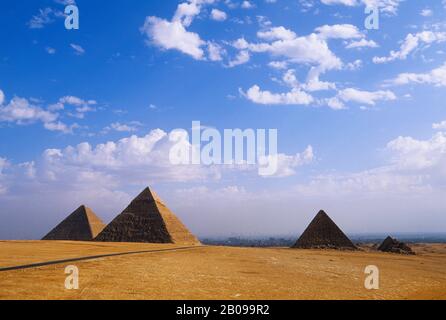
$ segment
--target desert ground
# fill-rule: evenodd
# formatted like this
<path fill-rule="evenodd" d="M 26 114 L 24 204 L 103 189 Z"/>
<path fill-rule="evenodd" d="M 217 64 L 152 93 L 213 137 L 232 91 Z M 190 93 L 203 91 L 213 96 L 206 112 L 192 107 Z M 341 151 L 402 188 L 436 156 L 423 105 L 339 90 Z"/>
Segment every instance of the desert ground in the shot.
<path fill-rule="evenodd" d="M 47 266 L 9 271 L 0 271 L 0 299 L 225 299 L 356 299 L 446 299 L 446 244 L 420 244 L 413 247 L 417 256 L 407 256 L 374 252 L 367 249 L 358 252 L 302 250 L 283 248 L 239 248 L 200 246 L 184 248 L 180 246 L 166 245 L 115 243 L 25 241 L 0 241 L 0 268 L 99 255 L 132 252 L 141 252 L 127 255 L 98 258 L 91 260 L 52 264 Z M 364 270 L 367 265 L 377 265 L 380 271 L 380 289 L 371 291 L 364 288 Z M 79 269 L 79 290 L 67 290 L 64 285 L 66 276 L 64 272 L 67 265 L 76 265 Z"/>

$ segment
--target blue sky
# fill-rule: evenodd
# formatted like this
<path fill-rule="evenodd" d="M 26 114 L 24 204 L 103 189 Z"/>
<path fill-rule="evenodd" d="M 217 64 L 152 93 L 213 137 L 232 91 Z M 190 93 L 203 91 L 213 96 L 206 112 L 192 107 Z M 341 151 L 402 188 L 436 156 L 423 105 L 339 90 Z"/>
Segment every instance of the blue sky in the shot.
<path fill-rule="evenodd" d="M 189 227 L 200 236 L 242 234 L 299 234 L 319 208 L 324 208 L 349 232 L 436 232 L 445 230 L 446 134 L 445 90 L 446 86 L 446 5 L 445 1 L 361 0 L 256 0 L 113 1 L 109 2 L 76 0 L 80 15 L 80 30 L 65 30 L 63 11 L 67 0 L 27 1 L 1 1 L 0 58 L 0 151 L 0 238 L 38 238 L 83 202 L 109 222 L 144 185 L 152 185 Z M 276 177 L 260 178 L 254 169 L 217 167 L 174 167 L 167 162 L 169 143 L 166 135 L 175 128 L 190 129 L 193 120 L 220 130 L 234 128 L 278 128 L 279 134 L 280 171 Z M 364 26 L 366 4 L 380 8 L 380 28 L 368 31 Z"/>

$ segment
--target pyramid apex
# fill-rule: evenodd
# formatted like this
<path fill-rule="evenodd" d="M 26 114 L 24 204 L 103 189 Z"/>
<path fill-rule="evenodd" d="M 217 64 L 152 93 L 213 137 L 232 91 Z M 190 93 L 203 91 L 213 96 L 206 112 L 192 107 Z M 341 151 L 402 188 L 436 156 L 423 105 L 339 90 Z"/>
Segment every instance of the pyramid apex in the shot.
<path fill-rule="evenodd" d="M 150 187 L 146 187 L 134 200 L 145 200 L 156 201 L 162 203 L 164 202 L 159 198 L 159 197 Z"/>

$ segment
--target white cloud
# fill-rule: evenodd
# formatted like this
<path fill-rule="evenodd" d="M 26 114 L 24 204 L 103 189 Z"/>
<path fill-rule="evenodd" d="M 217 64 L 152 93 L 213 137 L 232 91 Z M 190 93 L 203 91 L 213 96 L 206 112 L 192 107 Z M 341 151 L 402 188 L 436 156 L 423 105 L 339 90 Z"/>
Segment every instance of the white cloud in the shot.
<path fill-rule="evenodd" d="M 321 0 L 322 3 L 328 5 L 339 5 L 354 6 L 358 5 L 358 1 L 356 0 Z"/>
<path fill-rule="evenodd" d="M 341 110 L 346 109 L 346 108 L 343 102 L 337 97 L 331 97 L 333 98 L 329 98 L 325 99 L 325 104 L 326 102 L 327 106 L 334 110 Z"/>
<path fill-rule="evenodd" d="M 27 99 L 16 97 L 14 97 L 7 105 L 0 107 L 0 121 L 17 123 L 18 124 L 26 124 L 33 123 L 39 121 L 46 123 L 55 121 L 58 117 L 58 115 L 31 104 Z"/>
<path fill-rule="evenodd" d="M 364 34 L 359 31 L 357 27 L 350 24 L 345 24 L 339 25 L 326 25 L 316 28 L 315 32 L 323 39 L 353 39 L 364 38 Z"/>
<path fill-rule="evenodd" d="M 227 18 L 227 14 L 223 11 L 216 9 L 212 9 L 211 14 L 211 18 L 216 21 L 225 21 Z"/>
<path fill-rule="evenodd" d="M 171 21 L 152 16 L 146 17 L 145 23 L 139 30 L 146 36 L 148 44 L 152 43 L 162 49 L 169 50 L 177 50 L 192 57 L 197 60 L 205 60 L 203 47 L 207 44 L 198 34 L 187 30 L 194 20 L 201 12 L 203 5 L 212 4 L 217 0 L 189 0 L 179 4 L 175 13 Z M 222 18 L 222 14 L 216 11 L 216 17 Z"/>
<path fill-rule="evenodd" d="M 48 8 L 43 9 L 39 9 L 39 13 L 31 18 L 31 19 L 28 23 L 29 28 L 34 29 L 39 29 L 44 28 L 44 26 L 53 22 L 54 22 L 54 18 L 53 20 L 55 14 L 53 9 L 48 7 Z"/>
<path fill-rule="evenodd" d="M 212 61 L 221 61 L 223 60 L 223 56 L 227 53 L 226 52 L 219 44 L 211 42 L 208 42 L 208 52 L 209 60 Z"/>
<path fill-rule="evenodd" d="M 113 130 L 113 131 L 122 132 L 134 132 L 138 131 L 142 124 L 140 122 L 134 121 L 127 124 L 122 123 L 118 122 L 113 123 L 103 129 L 103 133 L 106 133 Z"/>
<path fill-rule="evenodd" d="M 46 47 L 45 49 L 48 54 L 53 55 L 57 52 L 56 51 L 55 49 L 50 47 Z"/>
<path fill-rule="evenodd" d="M 430 9 L 427 8 L 423 9 L 420 13 L 420 15 L 425 17 L 429 17 L 433 15 L 433 11 Z"/>
<path fill-rule="evenodd" d="M 358 59 L 356 61 L 350 62 L 345 65 L 345 69 L 353 71 L 356 70 L 360 69 L 363 65 L 363 64 L 362 60 Z"/>
<path fill-rule="evenodd" d="M 7 167 L 8 163 L 7 159 L 5 158 L 0 157 L 0 195 L 1 195 L 7 192 L 7 189 L 5 185 L 3 185 L 2 181 L 4 178 L 3 170 Z"/>
<path fill-rule="evenodd" d="M 424 173 L 429 173 L 433 175 L 432 178 L 446 178 L 446 132 L 438 132 L 433 137 L 428 140 L 418 140 L 411 137 L 400 137 L 388 143 L 387 148 L 393 152 L 392 163 L 397 169 L 402 170 L 418 171 Z"/>
<path fill-rule="evenodd" d="M 147 17 L 144 25 L 141 30 L 154 44 L 163 49 L 170 50 L 174 49 L 191 56 L 196 60 L 200 60 L 204 59 L 204 52 L 202 48 L 205 44 L 198 34 L 187 31 L 182 23 L 178 21 L 169 22 L 169 21 L 155 17 Z"/>
<path fill-rule="evenodd" d="M 312 163 L 314 160 L 313 146 L 308 146 L 302 153 L 298 153 L 295 155 L 277 154 L 277 170 L 275 174 L 270 176 L 265 176 L 268 178 L 282 178 L 286 177 L 293 176 L 297 173 L 296 168 Z M 271 163 L 271 159 L 268 159 L 268 157 L 263 158 L 265 159 L 260 159 L 260 163 L 264 162 L 265 163 Z"/>
<path fill-rule="evenodd" d="M 285 61 L 271 61 L 268 65 L 273 68 L 276 69 L 280 70 L 287 69 L 288 67 L 288 63 Z"/>
<path fill-rule="evenodd" d="M 241 92 L 247 99 L 257 104 L 270 105 L 308 105 L 314 101 L 313 97 L 305 92 L 299 89 L 293 89 L 289 92 L 285 93 L 273 93 L 269 91 L 262 91 L 258 85 L 255 85 L 249 89 L 245 94 L 242 90 Z"/>
<path fill-rule="evenodd" d="M 371 91 L 363 91 L 356 89 L 352 88 L 348 88 L 339 91 L 336 97 L 331 98 L 326 100 L 326 102 L 331 108 L 336 109 L 344 109 L 344 102 L 353 102 L 367 105 L 371 106 L 375 106 L 378 101 L 389 101 L 396 100 L 396 97 L 394 93 L 390 91 L 382 91 L 384 90 L 369 92 Z"/>
<path fill-rule="evenodd" d="M 431 84 L 438 87 L 446 87 L 446 63 L 438 68 L 434 69 L 427 73 L 404 73 L 400 74 L 395 78 L 391 80 L 386 81 L 386 84 L 395 85 L 404 85 L 412 83 L 421 84 Z"/>
<path fill-rule="evenodd" d="M 336 85 L 334 83 L 322 81 L 320 79 L 320 75 L 321 71 L 319 67 L 312 67 L 309 72 L 307 77 L 307 81 L 306 84 L 302 85 L 303 89 L 311 92 L 325 90 L 332 90 L 336 89 Z"/>
<path fill-rule="evenodd" d="M 203 5 L 215 3 L 215 0 L 187 0 L 187 1 L 179 4 L 172 20 L 172 22 L 179 22 L 185 27 L 189 27 L 192 23 L 195 17 L 199 15 L 201 11 Z"/>
<path fill-rule="evenodd" d="M 296 38 L 297 37 L 296 33 L 290 30 L 285 28 L 282 26 L 278 27 L 274 27 L 267 30 L 257 32 L 257 36 L 258 38 L 270 41 L 277 40 L 292 40 Z"/>
<path fill-rule="evenodd" d="M 84 100 L 78 97 L 74 96 L 66 96 L 61 98 L 60 98 L 58 102 L 49 106 L 48 110 L 54 111 L 58 111 L 66 109 L 66 106 L 70 106 L 74 107 L 74 110 L 69 110 L 68 115 L 76 118 L 83 119 L 86 113 L 96 111 L 94 106 L 98 103 L 94 100 Z"/>
<path fill-rule="evenodd" d="M 267 35 L 276 37 L 280 36 L 282 38 L 269 43 L 249 43 L 243 38 L 237 40 L 234 44 L 235 48 L 249 50 L 256 53 L 269 53 L 275 57 L 285 57 L 289 62 L 303 64 L 319 65 L 321 70 L 328 70 L 341 68 L 342 64 L 341 60 L 330 50 L 326 41 L 314 33 L 306 36 L 291 38 L 291 31 L 285 33 L 283 29 L 279 34 L 277 27 L 268 31 Z"/>
<path fill-rule="evenodd" d="M 85 51 L 83 47 L 77 44 L 72 44 L 74 43 L 70 44 L 71 48 L 73 49 L 76 55 L 84 55 L 85 53 Z"/>
<path fill-rule="evenodd" d="M 346 47 L 347 49 L 364 48 L 364 47 L 377 48 L 378 46 L 378 45 L 375 41 L 371 40 L 362 39 L 358 41 L 353 41 L 349 43 Z"/>
<path fill-rule="evenodd" d="M 444 121 L 443 121 L 439 123 L 434 123 L 432 126 L 433 129 L 438 130 L 446 130 L 446 120 Z"/>
<path fill-rule="evenodd" d="M 396 15 L 399 7 L 400 3 L 405 0 L 321 0 L 322 3 L 328 5 L 343 5 L 351 7 L 360 5 L 364 5 L 367 7 L 376 7 L 380 8 L 381 12 L 385 13 L 389 15 Z"/>
<path fill-rule="evenodd" d="M 59 121 L 57 122 L 52 122 L 44 123 L 44 128 L 50 131 L 56 131 L 61 132 L 65 134 L 69 134 L 73 133 L 74 129 L 79 128 L 79 125 L 77 124 L 76 123 L 69 126 Z"/>
<path fill-rule="evenodd" d="M 405 39 L 401 46 L 399 51 L 391 51 L 389 56 L 383 57 L 374 57 L 373 62 L 377 64 L 386 63 L 397 60 L 404 60 L 415 50 L 422 44 L 428 44 L 446 42 L 446 32 L 440 32 L 424 31 L 416 34 L 408 34 Z"/>
<path fill-rule="evenodd" d="M 250 9 L 254 8 L 254 5 L 249 1 L 248 0 L 244 0 L 242 3 L 241 7 L 244 9 Z"/>
<path fill-rule="evenodd" d="M 66 103 L 77 107 L 75 108 L 76 114 L 68 113 L 79 118 L 83 118 L 86 112 L 94 110 L 91 106 L 96 105 L 96 100 L 85 101 L 79 98 L 71 96 L 60 98 L 58 103 L 49 106 L 46 109 L 39 105 L 34 104 L 34 99 L 27 100 L 26 98 L 14 97 L 8 104 L 4 105 L 4 95 L 2 91 L 0 91 L 0 122 L 14 123 L 18 125 L 29 125 L 37 122 L 41 122 L 44 128 L 50 131 L 57 131 L 67 134 L 72 133 L 74 129 L 79 128 L 79 125 L 75 123 L 70 125 L 65 124 L 59 120 L 60 116 L 59 111 L 64 110 Z"/>
<path fill-rule="evenodd" d="M 250 61 L 250 55 L 248 51 L 247 50 L 243 50 L 238 53 L 238 54 L 233 61 L 232 59 L 228 64 L 229 69 L 230 68 L 240 65 L 244 64 Z"/>

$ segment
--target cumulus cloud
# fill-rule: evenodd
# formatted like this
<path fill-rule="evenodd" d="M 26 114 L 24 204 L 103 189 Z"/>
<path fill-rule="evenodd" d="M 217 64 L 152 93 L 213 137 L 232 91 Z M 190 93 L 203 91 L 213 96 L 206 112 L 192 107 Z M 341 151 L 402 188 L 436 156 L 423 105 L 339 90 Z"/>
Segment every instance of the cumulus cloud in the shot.
<path fill-rule="evenodd" d="M 406 85 L 411 83 L 420 84 L 429 84 L 433 85 L 437 87 L 446 87 L 446 62 L 443 65 L 430 71 L 426 73 L 404 73 L 400 74 L 395 78 L 384 82 L 388 85 Z"/>
<path fill-rule="evenodd" d="M 211 14 L 211 18 L 216 21 L 225 21 L 227 18 L 227 14 L 223 11 L 216 9 L 212 9 Z"/>
<path fill-rule="evenodd" d="M 59 118 L 57 114 L 50 112 L 32 104 L 25 98 L 14 97 L 9 103 L 4 106 L 0 107 L 0 121 L 16 123 L 20 125 L 32 123 L 39 121 L 46 123 L 52 122 Z"/>
<path fill-rule="evenodd" d="M 339 24 L 337 25 L 326 25 L 316 28 L 315 32 L 323 39 L 353 39 L 364 38 L 364 34 L 359 31 L 357 27 L 350 24 Z"/>
<path fill-rule="evenodd" d="M 73 133 L 73 130 L 80 127 L 77 123 L 69 125 L 60 121 L 61 116 L 60 112 L 65 109 L 66 105 L 74 106 L 74 111 L 68 111 L 66 115 L 80 118 L 84 118 L 86 112 L 94 111 L 93 106 L 97 104 L 97 102 L 93 100 L 86 101 L 77 97 L 71 96 L 61 97 L 57 103 L 50 105 L 46 108 L 33 102 L 33 99 L 29 99 L 18 97 L 12 98 L 9 103 L 5 104 L 4 103 L 5 98 L 3 93 L 0 89 L 0 122 L 13 123 L 19 125 L 29 125 L 38 122 L 42 123 L 44 128 L 50 131 L 55 131 L 67 134 L 69 133 Z"/>
<path fill-rule="evenodd" d="M 377 48 L 378 46 L 378 45 L 375 41 L 371 40 L 362 39 L 358 41 L 353 41 L 349 43 L 346 47 L 348 49 L 367 48 L 365 47 L 373 48 Z"/>
<path fill-rule="evenodd" d="M 249 167 L 244 163 L 237 165 L 219 166 L 213 165 L 209 166 L 201 165 L 174 165 L 170 159 L 170 153 L 174 145 L 183 144 L 190 152 L 192 147 L 187 135 L 179 135 L 174 131 L 170 135 L 160 129 L 156 129 L 143 136 L 134 135 L 115 141 L 109 141 L 95 146 L 87 142 L 61 148 L 48 149 L 44 151 L 41 158 L 33 163 L 32 173 L 29 178 L 38 179 L 40 183 L 70 183 L 71 180 L 81 182 L 85 177 L 87 185 L 90 179 L 100 178 L 113 186 L 135 184 L 146 184 L 151 180 L 181 182 L 219 179 L 223 172 L 230 172 L 235 170 L 250 171 L 257 173 L 257 167 L 262 165 L 262 161 Z M 313 149 L 310 145 L 304 152 L 291 156 L 284 154 L 279 154 L 279 170 L 276 176 L 280 177 L 289 176 L 295 173 L 294 169 L 300 166 L 311 163 L 313 159 Z M 123 125 L 118 123 L 113 126 L 116 130 L 128 131 Z M 7 163 L 6 159 L 1 158 L 0 165 L 0 174 Z M 175 140 L 168 136 L 175 135 Z M 14 183 L 14 178 L 9 182 Z"/>
<path fill-rule="evenodd" d="M 261 90 L 258 85 L 255 85 L 248 89 L 246 93 L 241 90 L 242 95 L 246 97 L 249 100 L 257 104 L 268 105 L 307 105 L 311 104 L 314 100 L 312 96 L 303 91 L 299 89 L 293 89 L 289 92 L 285 93 L 273 93 L 269 91 L 265 90 Z"/>
<path fill-rule="evenodd" d="M 404 60 L 422 44 L 426 44 L 439 43 L 446 41 L 446 32 L 440 32 L 425 31 L 415 34 L 408 34 L 402 44 L 399 51 L 391 51 L 389 55 L 384 57 L 374 57 L 373 60 L 374 63 L 378 64 L 391 62 L 397 60 Z"/>
<path fill-rule="evenodd" d="M 446 120 L 438 123 L 435 123 L 432 125 L 433 129 L 438 130 L 446 130 Z"/>
<path fill-rule="evenodd" d="M 270 42 L 254 43 L 250 43 L 242 38 L 238 39 L 234 44 L 235 48 L 247 50 L 256 53 L 268 53 L 275 57 L 282 57 L 293 63 L 310 64 L 320 66 L 321 69 L 328 70 L 339 68 L 342 66 L 342 62 L 329 48 L 327 42 L 318 35 L 313 33 L 307 36 L 294 36 L 293 32 L 284 28 L 273 28 L 267 31 L 264 31 L 259 34 L 261 38 L 271 40 Z"/>
<path fill-rule="evenodd" d="M 74 96 L 65 96 L 60 98 L 58 102 L 49 106 L 48 110 L 54 111 L 67 110 L 67 115 L 80 119 L 85 118 L 85 113 L 97 111 L 95 107 L 98 103 L 94 100 L 85 100 L 81 98 Z M 67 107 L 73 107 L 69 109 Z"/>
<path fill-rule="evenodd" d="M 266 176 L 268 178 L 282 178 L 292 176 L 296 174 L 296 168 L 312 163 L 314 160 L 313 146 L 308 146 L 302 153 L 298 153 L 295 155 L 277 154 L 277 170 L 274 175 Z M 265 157 L 262 159 L 260 159 L 260 163 L 271 163 L 271 156 L 269 157 Z"/>
<path fill-rule="evenodd" d="M 241 5 L 241 8 L 246 9 L 251 9 L 255 7 L 250 1 L 246 0 L 244 0 Z"/>
<path fill-rule="evenodd" d="M 393 151 L 392 162 L 397 169 L 402 170 L 418 171 L 432 174 L 431 178 L 439 177 L 446 178 L 446 132 L 437 132 L 434 136 L 427 140 L 420 140 L 409 137 L 400 137 L 388 143 L 387 148 L 391 151 Z"/>
<path fill-rule="evenodd" d="M 214 61 L 222 61 L 223 59 L 223 57 L 226 53 L 225 49 L 220 46 L 219 44 L 211 42 L 208 42 L 208 52 L 209 60 Z"/>
<path fill-rule="evenodd" d="M 391 101 L 396 100 L 396 96 L 393 92 L 388 90 L 370 91 L 366 91 L 360 90 L 353 88 L 345 88 L 347 89 L 340 90 L 336 96 L 325 100 L 328 106 L 334 109 L 341 109 L 345 108 L 345 103 L 350 102 L 354 102 L 359 104 L 363 104 L 371 106 L 375 106 L 378 101 Z"/>
<path fill-rule="evenodd" d="M 148 16 L 140 30 L 147 38 L 147 44 L 153 44 L 164 50 L 177 50 L 192 57 L 197 60 L 206 60 L 204 48 L 208 42 L 201 39 L 200 35 L 196 33 L 187 30 L 194 20 L 201 12 L 202 6 L 214 3 L 216 0 L 189 0 L 179 4 L 171 21 L 153 16 Z M 212 16 L 218 19 L 223 19 L 223 11 L 213 11 Z M 211 56 L 211 61 L 214 61 Z"/>
<path fill-rule="evenodd" d="M 296 33 L 290 30 L 285 28 L 282 26 L 278 27 L 274 27 L 269 29 L 269 30 L 260 31 L 256 34 L 258 38 L 270 41 L 279 40 L 291 40 L 296 38 L 297 37 Z"/>
<path fill-rule="evenodd" d="M 155 45 L 167 50 L 174 49 L 178 50 L 192 57 L 197 60 L 202 60 L 204 57 L 204 52 L 201 47 L 205 45 L 205 43 L 198 34 L 186 30 L 183 24 L 178 21 L 170 22 L 166 20 L 155 17 L 148 17 L 144 25 L 141 29 Z"/>
<path fill-rule="evenodd" d="M 233 60 L 229 61 L 228 65 L 226 65 L 230 68 L 240 65 L 244 64 L 250 61 L 250 53 L 246 50 L 241 50 Z"/>

